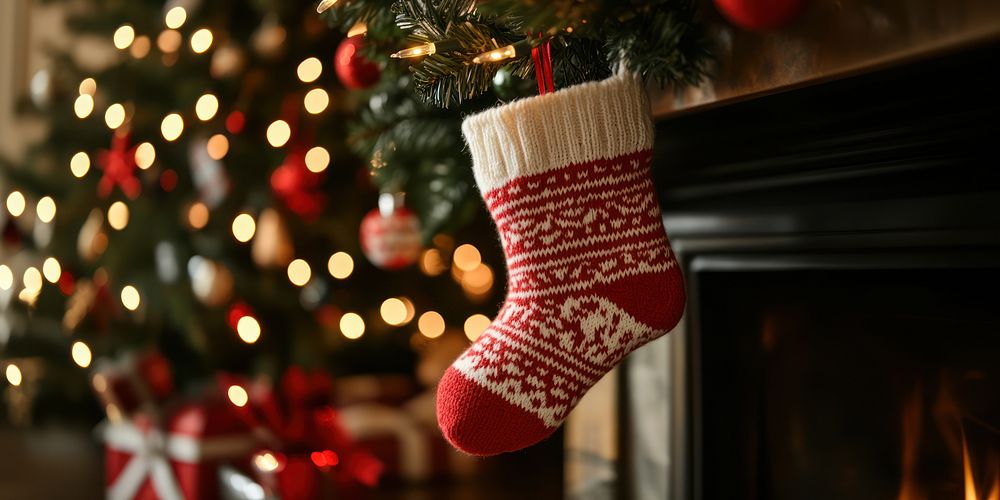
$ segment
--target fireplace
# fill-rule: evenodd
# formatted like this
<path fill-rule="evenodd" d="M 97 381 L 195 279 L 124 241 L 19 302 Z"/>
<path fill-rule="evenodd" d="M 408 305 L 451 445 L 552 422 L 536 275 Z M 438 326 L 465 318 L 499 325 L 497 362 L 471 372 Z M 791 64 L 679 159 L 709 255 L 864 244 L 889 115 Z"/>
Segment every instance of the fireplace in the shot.
<path fill-rule="evenodd" d="M 686 273 L 690 301 L 683 323 L 664 339 L 634 354 L 620 378 L 625 400 L 618 492 L 628 498 L 719 499 L 1000 499 L 1000 169 L 995 144 L 1000 136 L 1000 77 L 991 68 L 999 47 L 995 42 L 741 102 L 674 115 L 657 123 L 656 173 L 672 242 Z"/>

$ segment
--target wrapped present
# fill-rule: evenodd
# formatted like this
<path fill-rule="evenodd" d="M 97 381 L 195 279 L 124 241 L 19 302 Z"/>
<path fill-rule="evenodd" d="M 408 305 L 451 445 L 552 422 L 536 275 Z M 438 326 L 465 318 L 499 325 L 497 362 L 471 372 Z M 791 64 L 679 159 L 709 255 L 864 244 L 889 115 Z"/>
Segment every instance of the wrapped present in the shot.
<path fill-rule="evenodd" d="M 116 360 L 101 360 L 95 366 L 92 382 L 93 387 L 108 413 L 113 416 L 127 416 L 137 411 L 153 412 L 174 393 L 173 374 L 169 363 L 160 353 L 153 351 L 132 353 Z"/>
<path fill-rule="evenodd" d="M 224 463 L 248 464 L 251 454 L 257 445 L 249 429 L 229 412 L 220 397 L 202 401 L 184 403 L 167 410 L 159 417 L 152 413 L 138 412 L 128 419 L 110 420 L 101 425 L 99 432 L 105 443 L 105 463 L 107 486 L 107 498 L 114 500 L 139 499 L 186 500 L 219 499 L 219 466 Z"/>

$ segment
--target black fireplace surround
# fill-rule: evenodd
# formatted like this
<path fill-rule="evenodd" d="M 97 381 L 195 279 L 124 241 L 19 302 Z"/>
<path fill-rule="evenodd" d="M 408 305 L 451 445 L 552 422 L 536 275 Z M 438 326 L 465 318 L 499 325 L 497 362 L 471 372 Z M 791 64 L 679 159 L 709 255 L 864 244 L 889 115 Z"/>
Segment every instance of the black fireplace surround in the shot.
<path fill-rule="evenodd" d="M 982 499 L 1000 479 L 1000 164 L 1000 73 L 996 67 L 1000 46 L 993 42 L 761 97 L 673 115 L 657 123 L 654 164 L 667 228 L 685 273 L 690 300 L 684 321 L 666 339 L 631 358 L 622 383 L 626 398 L 619 494 L 627 498 L 720 499 L 965 499 L 971 486 Z"/>

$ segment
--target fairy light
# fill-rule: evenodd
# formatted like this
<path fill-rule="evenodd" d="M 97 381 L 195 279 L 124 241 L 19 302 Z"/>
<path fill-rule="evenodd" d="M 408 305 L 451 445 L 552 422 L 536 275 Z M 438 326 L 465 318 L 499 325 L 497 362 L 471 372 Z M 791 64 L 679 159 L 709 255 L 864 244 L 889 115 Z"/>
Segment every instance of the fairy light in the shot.
<path fill-rule="evenodd" d="M 267 139 L 271 146 L 276 147 L 280 147 L 287 143 L 290 138 L 291 131 L 288 123 L 280 119 L 271 123 L 268 127 L 266 133 Z"/>
<path fill-rule="evenodd" d="M 126 285 L 121 291 L 120 297 L 122 303 L 125 308 L 131 311 L 137 310 L 141 302 L 141 298 L 137 289 L 132 285 Z"/>
<path fill-rule="evenodd" d="M 302 259 L 295 259 L 288 265 L 287 272 L 287 276 L 292 283 L 297 286 L 303 286 L 307 284 L 311 278 L 312 271 L 308 263 Z"/>
<path fill-rule="evenodd" d="M 5 264 L 0 265 L 0 290 L 10 290 L 14 283 L 14 275 L 10 267 Z"/>
<path fill-rule="evenodd" d="M 199 201 L 192 204 L 189 208 L 187 215 L 189 225 L 196 230 L 204 228 L 208 223 L 210 216 L 209 208 L 203 203 Z"/>
<path fill-rule="evenodd" d="M 106 125 L 113 130 L 118 128 L 124 123 L 126 114 L 124 106 L 119 103 L 115 103 L 110 106 L 107 109 L 104 117 Z"/>
<path fill-rule="evenodd" d="M 22 277 L 23 286 L 26 291 L 32 294 L 36 294 L 41 290 L 43 283 L 43 278 L 41 273 L 36 267 L 28 267 L 25 271 Z"/>
<path fill-rule="evenodd" d="M 187 13 L 185 9 L 179 5 L 170 9 L 165 16 L 165 25 L 171 29 L 177 29 L 184 25 L 187 18 Z"/>
<path fill-rule="evenodd" d="M 388 324 L 394 326 L 399 326 L 405 324 L 407 321 L 407 308 L 405 303 L 399 298 L 391 298 L 384 300 L 380 307 L 380 313 L 383 320 Z"/>
<path fill-rule="evenodd" d="M 157 38 L 157 47 L 165 54 L 170 54 L 176 52 L 180 47 L 183 41 L 182 36 L 178 31 L 170 29 L 161 32 Z"/>
<path fill-rule="evenodd" d="M 171 113 L 164 117 L 164 118 L 161 122 L 161 133 L 164 139 L 171 142 L 179 138 L 183 131 L 184 127 L 183 118 L 177 113 Z"/>
<path fill-rule="evenodd" d="M 110 226 L 116 230 L 121 230 L 128 226 L 130 213 L 127 205 L 121 201 L 115 201 L 109 208 L 107 214 L 107 219 Z"/>
<path fill-rule="evenodd" d="M 71 354 L 73 360 L 80 368 L 87 368 L 91 364 L 92 358 L 92 353 L 89 347 L 83 341 L 77 341 L 72 345 Z"/>
<path fill-rule="evenodd" d="M 58 282 L 62 274 L 61 266 L 57 259 L 53 257 L 49 257 L 43 262 L 42 273 L 46 280 L 54 284 Z"/>
<path fill-rule="evenodd" d="M 256 453 L 253 459 L 254 466 L 259 470 L 263 472 L 272 472 L 277 470 L 280 465 L 278 459 L 270 452 L 264 452 Z"/>
<path fill-rule="evenodd" d="M 88 155 L 84 152 L 76 152 L 70 160 L 70 169 L 74 177 L 81 178 L 86 175 L 90 168 L 91 161 Z"/>
<path fill-rule="evenodd" d="M 227 391 L 227 397 L 231 403 L 238 407 L 244 407 L 248 403 L 249 399 L 247 391 L 242 387 L 238 385 L 230 385 Z"/>
<path fill-rule="evenodd" d="M 481 255 L 478 249 L 474 246 L 470 244 L 463 244 L 456 249 L 453 256 L 453 262 L 456 267 L 463 271 L 471 271 L 478 267 L 481 263 Z"/>
<path fill-rule="evenodd" d="M 487 316 L 480 314 L 476 314 L 467 318 L 464 324 L 464 331 L 467 338 L 471 341 L 476 341 L 479 337 L 486 329 L 490 325 L 491 321 Z"/>
<path fill-rule="evenodd" d="M 216 96 L 212 94 L 204 94 L 196 101 L 196 114 L 199 119 L 203 121 L 208 121 L 216 115 L 219 107 L 219 102 Z"/>
<path fill-rule="evenodd" d="M 232 233 L 236 240 L 242 243 L 246 243 L 252 239 L 256 230 L 256 224 L 254 219 L 249 213 L 241 213 L 235 217 L 232 223 Z"/>
<path fill-rule="evenodd" d="M 14 364 L 8 364 L 5 370 L 6 379 L 11 386 L 19 386 L 22 382 L 22 373 L 18 366 Z"/>
<path fill-rule="evenodd" d="M 300 81 L 304 83 L 310 83 L 318 79 L 322 72 L 322 63 L 317 57 L 311 57 L 302 61 L 297 68 L 297 75 Z"/>
<path fill-rule="evenodd" d="M 365 324 L 363 318 L 359 315 L 352 312 L 348 312 L 341 317 L 339 324 L 342 334 L 347 338 L 352 340 L 360 338 L 364 334 L 365 328 Z"/>
<path fill-rule="evenodd" d="M 247 315 L 240 318 L 237 323 L 237 332 L 241 340 L 248 344 L 253 344 L 261 337 L 261 328 L 257 320 L 251 316 Z"/>
<path fill-rule="evenodd" d="M 208 28 L 202 28 L 192 34 L 190 40 L 190 46 L 194 52 L 200 54 L 205 52 L 211 47 L 213 40 L 213 34 Z"/>
<path fill-rule="evenodd" d="M 126 24 L 119 27 L 113 34 L 113 41 L 116 48 L 120 50 L 124 50 L 130 46 L 134 40 L 135 36 L 134 28 L 130 25 Z"/>
<path fill-rule="evenodd" d="M 421 314 L 418 320 L 418 329 L 422 335 L 428 338 L 436 338 L 442 335 L 445 330 L 445 322 L 442 316 L 437 311 L 428 311 L 422 314 Z"/>
<path fill-rule="evenodd" d="M 50 223 L 54 218 L 57 210 L 55 202 L 50 196 L 46 196 L 41 198 L 36 205 L 36 214 L 39 220 L 44 223 Z"/>
<path fill-rule="evenodd" d="M 151 167 L 155 161 L 156 155 L 155 147 L 150 142 L 143 142 L 136 147 L 134 157 L 137 167 L 144 170 Z"/>
<path fill-rule="evenodd" d="M 433 42 L 401 50 L 390 55 L 391 58 L 411 58 L 434 54 L 436 51 L 436 46 Z"/>
<path fill-rule="evenodd" d="M 74 100 L 74 112 L 78 118 L 83 119 L 90 115 L 94 108 L 94 98 L 89 94 L 81 94 Z"/>
<path fill-rule="evenodd" d="M 318 114 L 324 111 L 329 106 L 329 96 L 327 92 L 320 88 L 316 88 L 309 91 L 304 98 L 304 106 L 307 112 L 311 114 Z"/>
<path fill-rule="evenodd" d="M 337 0 L 321 0 L 316 8 L 316 13 L 322 13 L 331 8 L 339 1 Z"/>
<path fill-rule="evenodd" d="M 352 257 L 345 252 L 336 252 L 328 259 L 328 270 L 331 276 L 337 279 L 345 279 L 352 274 L 354 267 L 354 262 Z"/>
<path fill-rule="evenodd" d="M 308 170 L 315 173 L 319 173 L 325 170 L 328 166 L 330 162 L 330 154 L 326 149 L 320 146 L 316 146 L 307 151 L 305 158 L 305 163 Z"/>
<path fill-rule="evenodd" d="M 516 57 L 516 49 L 514 45 L 508 45 L 503 47 L 483 53 L 473 58 L 473 63 L 478 64 L 497 62 Z"/>
<path fill-rule="evenodd" d="M 207 153 L 209 157 L 215 160 L 220 160 L 225 157 L 229 150 L 229 142 L 225 135 L 221 134 L 215 134 L 207 141 L 206 146 Z"/>
<path fill-rule="evenodd" d="M 362 35 L 366 34 L 368 29 L 366 23 L 362 21 L 358 21 L 349 29 L 346 35 L 349 38 L 356 36 Z"/>
<path fill-rule="evenodd" d="M 6 207 L 10 214 L 15 217 L 22 215 L 26 207 L 26 200 L 23 194 L 19 191 L 15 191 L 11 192 L 6 199 Z"/>
<path fill-rule="evenodd" d="M 88 77 L 81 81 L 80 85 L 78 90 L 80 95 L 88 95 L 93 96 L 96 92 L 97 88 L 97 84 L 95 78 Z"/>
<path fill-rule="evenodd" d="M 130 53 L 135 59 L 140 59 L 148 55 L 151 47 L 151 42 L 148 36 L 143 35 L 136 37 L 130 48 Z"/>

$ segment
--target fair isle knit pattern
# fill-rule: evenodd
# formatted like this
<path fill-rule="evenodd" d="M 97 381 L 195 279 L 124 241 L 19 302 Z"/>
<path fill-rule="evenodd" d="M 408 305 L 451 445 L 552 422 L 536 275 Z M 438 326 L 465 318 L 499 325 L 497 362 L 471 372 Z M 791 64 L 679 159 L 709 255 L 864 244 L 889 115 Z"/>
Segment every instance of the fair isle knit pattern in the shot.
<path fill-rule="evenodd" d="M 508 295 L 497 316 L 483 334 L 448 370 L 438 387 L 438 419 L 444 435 L 456 447 L 474 455 L 488 455 L 520 449 L 547 437 L 557 428 L 590 387 L 633 350 L 669 331 L 678 321 L 684 306 L 683 281 L 663 228 L 660 209 L 650 174 L 652 130 L 644 93 L 635 77 L 624 75 L 511 104 L 468 118 L 462 128 L 472 153 L 476 178 L 500 236 L 508 267 Z"/>

